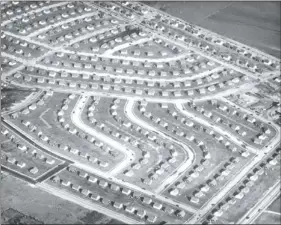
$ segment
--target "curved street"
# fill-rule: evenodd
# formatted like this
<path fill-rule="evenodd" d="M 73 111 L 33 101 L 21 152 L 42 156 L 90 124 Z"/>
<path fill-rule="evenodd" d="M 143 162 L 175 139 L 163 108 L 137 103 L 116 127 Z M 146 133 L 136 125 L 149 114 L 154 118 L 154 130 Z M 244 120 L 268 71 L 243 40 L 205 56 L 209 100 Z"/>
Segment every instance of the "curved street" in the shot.
<path fill-rule="evenodd" d="M 89 96 L 85 95 L 81 95 L 76 104 L 71 114 L 71 120 L 75 126 L 87 133 L 93 136 L 98 138 L 98 139 L 112 147 L 112 148 L 117 150 L 123 153 L 125 157 L 123 161 L 119 162 L 115 168 L 109 173 L 114 174 L 116 174 L 128 167 L 135 159 L 135 153 L 118 142 L 100 132 L 97 131 L 83 122 L 81 118 L 81 115 L 86 104 L 89 98 Z"/>
<path fill-rule="evenodd" d="M 171 175 L 163 182 L 159 186 L 154 192 L 159 193 L 163 191 L 166 186 L 175 182 L 184 171 L 185 171 L 191 166 L 195 159 L 195 155 L 193 150 L 192 150 L 187 146 L 181 142 L 176 140 L 177 139 L 172 138 L 164 133 L 160 131 L 153 126 L 147 123 L 136 116 L 133 111 L 134 111 L 134 107 L 135 103 L 133 100 L 128 100 L 125 106 L 124 111 L 126 115 L 131 121 L 148 130 L 156 132 L 158 135 L 164 138 L 176 143 L 181 146 L 184 150 L 186 154 L 185 160 L 182 164 L 177 167 L 176 172 Z"/>

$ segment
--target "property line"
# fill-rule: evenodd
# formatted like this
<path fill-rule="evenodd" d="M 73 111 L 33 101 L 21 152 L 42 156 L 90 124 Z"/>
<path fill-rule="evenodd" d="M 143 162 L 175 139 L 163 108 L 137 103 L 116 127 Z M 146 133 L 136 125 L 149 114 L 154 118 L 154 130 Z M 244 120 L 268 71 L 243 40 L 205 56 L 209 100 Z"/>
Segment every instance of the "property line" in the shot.
<path fill-rule="evenodd" d="M 281 213 L 279 212 L 277 212 L 269 210 L 264 210 L 264 212 L 272 214 L 275 214 L 281 216 Z"/>
<path fill-rule="evenodd" d="M 46 112 L 47 112 L 51 109 L 50 108 L 46 109 L 44 112 L 43 111 L 39 117 L 42 121 L 42 122 L 46 123 L 45 124 L 48 128 L 52 128 L 52 127 L 46 120 L 42 118 Z"/>

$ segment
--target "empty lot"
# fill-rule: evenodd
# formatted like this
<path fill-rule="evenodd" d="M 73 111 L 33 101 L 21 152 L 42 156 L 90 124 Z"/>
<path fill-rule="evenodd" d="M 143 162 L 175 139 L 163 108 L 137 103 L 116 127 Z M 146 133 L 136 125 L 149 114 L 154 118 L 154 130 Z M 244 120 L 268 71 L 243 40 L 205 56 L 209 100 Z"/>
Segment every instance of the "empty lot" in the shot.
<path fill-rule="evenodd" d="M 193 23 L 207 29 L 250 46 L 258 49 L 274 56 L 280 58 L 280 2 L 145 2 L 149 5 L 162 10 L 172 15 L 180 18 L 188 22 Z"/>
<path fill-rule="evenodd" d="M 93 212 L 80 206 L 65 200 L 56 197 L 39 189 L 35 188 L 31 188 L 27 183 L 17 179 L 11 175 L 7 176 L 1 174 L 1 213 L 7 209 L 12 208 L 26 215 L 30 216 L 47 224 L 86 224 L 93 223 L 93 221 L 104 221 L 101 223 L 116 223 L 120 224 L 120 222 L 112 219 L 107 216 L 101 214 L 96 212 Z"/>

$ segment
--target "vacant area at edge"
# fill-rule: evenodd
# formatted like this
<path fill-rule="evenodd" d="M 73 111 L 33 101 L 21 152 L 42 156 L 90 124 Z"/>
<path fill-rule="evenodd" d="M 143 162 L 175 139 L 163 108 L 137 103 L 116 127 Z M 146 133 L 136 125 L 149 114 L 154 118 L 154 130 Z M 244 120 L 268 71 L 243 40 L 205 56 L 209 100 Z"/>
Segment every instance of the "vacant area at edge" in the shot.
<path fill-rule="evenodd" d="M 281 53 L 280 48 L 280 12 L 281 2 L 188 2 L 184 1 L 178 2 L 170 2 L 150 1 L 145 3 L 160 10 L 191 23 L 195 24 L 209 30 L 255 48 L 269 54 L 279 58 Z"/>

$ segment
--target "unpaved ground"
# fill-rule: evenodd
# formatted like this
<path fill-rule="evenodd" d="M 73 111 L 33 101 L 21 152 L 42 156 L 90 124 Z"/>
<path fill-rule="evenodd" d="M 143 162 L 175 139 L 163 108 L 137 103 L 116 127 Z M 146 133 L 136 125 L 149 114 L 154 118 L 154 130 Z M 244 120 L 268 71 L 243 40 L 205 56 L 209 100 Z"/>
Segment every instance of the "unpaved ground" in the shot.
<path fill-rule="evenodd" d="M 1 108 L 2 110 L 6 109 L 10 109 L 12 110 L 14 106 L 14 103 L 17 103 L 19 106 L 21 103 L 25 103 L 23 102 L 28 101 L 28 99 L 32 97 L 33 93 L 34 94 L 36 93 L 29 90 L 26 90 L 12 87 L 10 88 L 3 88 L 1 91 L 2 98 L 1 101 Z"/>
<path fill-rule="evenodd" d="M 172 15 L 180 18 L 188 22 L 190 22 L 240 42 L 258 49 L 274 56 L 280 58 L 280 6 L 280 2 L 145 2 L 149 5 L 162 10 Z"/>
<path fill-rule="evenodd" d="M 279 196 L 276 200 L 272 202 L 272 204 L 266 209 L 272 211 L 279 213 L 281 213 L 281 196 Z"/>
<path fill-rule="evenodd" d="M 80 206 L 65 200 L 58 198 L 43 191 L 39 189 L 30 187 L 27 183 L 22 181 L 15 178 L 10 175 L 5 175 L 1 174 L 1 213 L 6 210 L 10 208 L 14 209 L 27 216 L 30 216 L 46 224 L 93 224 L 97 221 L 102 221 L 106 224 L 116 223 L 120 224 L 120 222 L 112 219 L 111 218 L 96 212 L 93 212 Z M 1 225 L 3 222 L 1 220 Z"/>
<path fill-rule="evenodd" d="M 265 212 L 261 214 L 254 223 L 257 224 L 280 224 L 281 222 L 281 216 L 279 215 L 274 214 L 266 212 Z"/>

